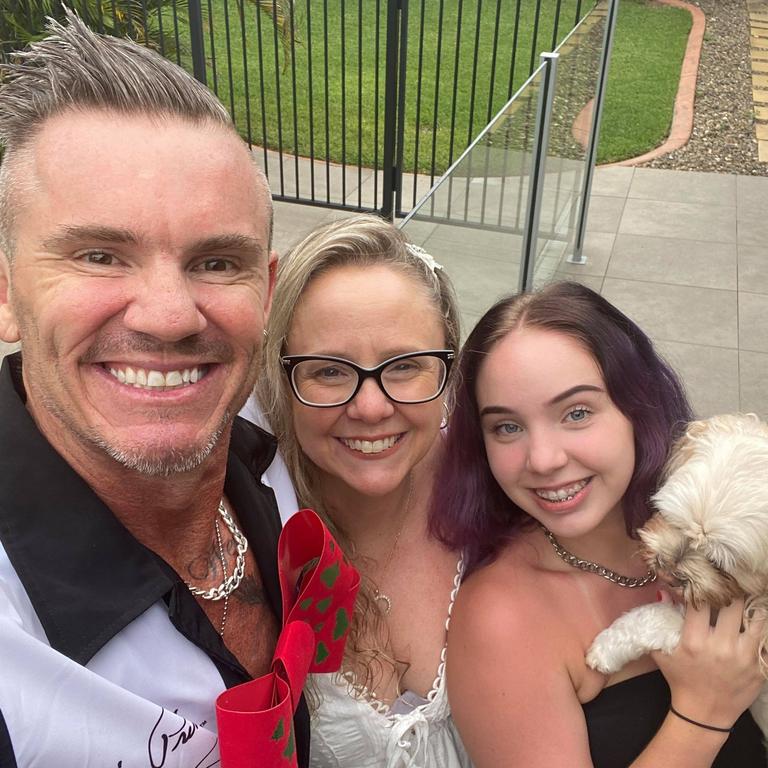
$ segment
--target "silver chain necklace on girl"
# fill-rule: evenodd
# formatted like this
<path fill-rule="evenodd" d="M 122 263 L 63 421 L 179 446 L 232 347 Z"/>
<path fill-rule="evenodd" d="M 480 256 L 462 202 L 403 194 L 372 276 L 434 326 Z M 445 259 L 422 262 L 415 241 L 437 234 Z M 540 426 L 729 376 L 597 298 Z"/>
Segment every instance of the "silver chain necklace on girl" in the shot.
<path fill-rule="evenodd" d="M 559 558 L 572 567 L 591 573 L 596 574 L 619 586 L 629 588 L 638 588 L 655 581 L 658 576 L 650 568 L 644 577 L 629 577 L 621 575 L 607 568 L 601 564 L 579 558 L 564 548 L 558 541 L 553 533 L 541 524 L 544 534 Z"/>

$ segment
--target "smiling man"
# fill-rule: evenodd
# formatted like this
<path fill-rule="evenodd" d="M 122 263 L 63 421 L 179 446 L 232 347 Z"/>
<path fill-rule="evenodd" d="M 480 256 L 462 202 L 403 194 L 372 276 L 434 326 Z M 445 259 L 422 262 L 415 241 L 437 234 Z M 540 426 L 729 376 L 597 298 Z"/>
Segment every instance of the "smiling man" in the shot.
<path fill-rule="evenodd" d="M 222 105 L 205 88 L 176 66 L 134 43 L 95 35 L 73 16 L 6 68 L 0 95 L 0 140 L 5 150 L 0 173 L 0 340 L 21 343 L 21 353 L 5 358 L 0 381 L 0 766 L 210 766 L 218 764 L 214 703 L 221 690 L 268 672 L 279 630 L 280 592 L 275 561 L 279 522 L 273 494 L 259 479 L 275 453 L 271 437 L 235 416 L 251 391 L 272 291 L 275 262 L 270 250 L 272 208 L 268 187 Z M 300 766 L 306 764 L 308 720 L 302 703 L 295 724 Z"/>

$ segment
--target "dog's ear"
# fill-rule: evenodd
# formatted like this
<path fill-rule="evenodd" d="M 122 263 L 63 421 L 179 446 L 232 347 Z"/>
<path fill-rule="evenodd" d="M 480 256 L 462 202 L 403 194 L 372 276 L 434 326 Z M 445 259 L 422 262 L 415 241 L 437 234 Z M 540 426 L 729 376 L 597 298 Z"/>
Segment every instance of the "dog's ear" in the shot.
<path fill-rule="evenodd" d="M 643 544 L 642 555 L 649 567 L 656 571 L 664 572 L 674 567 L 687 547 L 687 542 L 681 531 L 669 525 L 659 514 L 652 516 L 637 532 Z"/>

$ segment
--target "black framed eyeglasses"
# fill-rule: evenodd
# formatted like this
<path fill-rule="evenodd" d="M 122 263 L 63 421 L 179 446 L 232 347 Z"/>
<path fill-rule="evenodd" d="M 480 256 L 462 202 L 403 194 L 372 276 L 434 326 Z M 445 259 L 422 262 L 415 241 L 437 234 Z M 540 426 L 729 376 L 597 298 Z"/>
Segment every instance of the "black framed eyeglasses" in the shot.
<path fill-rule="evenodd" d="M 300 402 L 311 407 L 335 407 L 349 403 L 357 394 L 366 378 L 374 378 L 385 395 L 394 402 L 402 404 L 424 403 L 435 399 L 443 392 L 455 354 L 452 350 L 441 349 L 420 351 L 402 354 L 388 359 L 374 368 L 366 368 L 343 358 L 330 356 L 292 355 L 281 357 L 281 363 L 288 376 L 293 393 Z"/>

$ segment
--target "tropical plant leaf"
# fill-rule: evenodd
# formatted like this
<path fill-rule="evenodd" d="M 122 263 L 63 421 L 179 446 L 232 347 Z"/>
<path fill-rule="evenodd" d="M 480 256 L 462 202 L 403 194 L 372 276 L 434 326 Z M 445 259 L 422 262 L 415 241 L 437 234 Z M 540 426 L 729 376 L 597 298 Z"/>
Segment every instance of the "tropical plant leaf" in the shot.
<path fill-rule="evenodd" d="M 283 60 L 284 70 L 291 62 L 293 46 L 300 43 L 296 35 L 295 12 L 293 0 L 247 0 L 261 12 L 269 16 L 276 28 L 283 52 Z M 244 17 L 243 0 L 237 0 L 242 23 L 244 23 Z"/>

